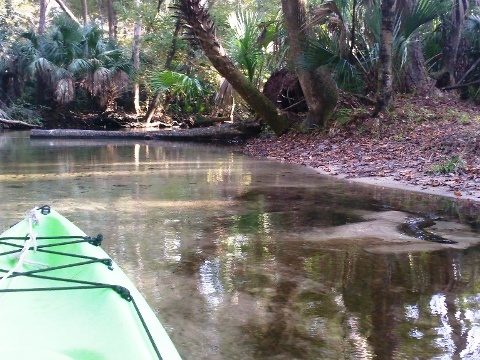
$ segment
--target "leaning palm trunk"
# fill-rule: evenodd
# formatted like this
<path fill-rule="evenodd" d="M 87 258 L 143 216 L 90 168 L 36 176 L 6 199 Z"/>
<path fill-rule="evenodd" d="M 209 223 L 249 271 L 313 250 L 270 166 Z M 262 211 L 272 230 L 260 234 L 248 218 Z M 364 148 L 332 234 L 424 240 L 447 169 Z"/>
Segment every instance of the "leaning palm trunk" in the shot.
<path fill-rule="evenodd" d="M 177 15 L 186 23 L 186 27 L 192 40 L 198 42 L 207 57 L 215 68 L 232 86 L 242 98 L 271 128 L 278 135 L 284 133 L 290 127 L 290 123 L 287 117 L 279 114 L 274 104 L 253 85 L 233 63 L 226 53 L 215 34 L 215 26 L 210 17 L 207 9 L 200 5 L 200 0 L 179 0 L 176 5 Z"/>
<path fill-rule="evenodd" d="M 284 15 L 288 36 L 288 42 L 290 47 L 291 57 L 296 68 L 296 71 L 309 111 L 306 119 L 301 126 L 303 130 L 308 131 L 317 126 L 323 126 L 333 113 L 338 99 L 338 91 L 335 83 L 327 68 L 323 66 L 313 71 L 306 69 L 299 65 L 301 56 L 305 53 L 307 40 L 306 15 L 306 0 L 282 0 L 282 8 Z"/>

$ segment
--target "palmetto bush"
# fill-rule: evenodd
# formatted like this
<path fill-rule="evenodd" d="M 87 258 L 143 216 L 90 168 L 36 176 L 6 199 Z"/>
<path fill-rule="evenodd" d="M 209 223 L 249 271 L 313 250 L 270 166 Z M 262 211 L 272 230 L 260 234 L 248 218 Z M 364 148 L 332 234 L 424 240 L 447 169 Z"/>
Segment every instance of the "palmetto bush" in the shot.
<path fill-rule="evenodd" d="M 179 102 L 184 104 L 182 112 L 198 111 L 204 104 L 203 96 L 205 95 L 205 90 L 200 81 L 197 79 L 175 71 L 163 70 L 151 74 L 148 82 L 153 91 L 162 93 L 168 100 L 170 106 L 173 102 L 180 107 Z"/>
<path fill-rule="evenodd" d="M 130 64 L 124 55 L 122 50 L 113 44 L 104 41 L 101 30 L 94 26 L 87 26 L 83 27 L 68 18 L 61 16 L 56 19 L 53 25 L 45 35 L 39 35 L 34 32 L 23 33 L 13 45 L 8 54 L 2 56 L 14 66 L 17 79 L 17 86 L 22 87 L 22 92 L 29 86 L 35 86 L 36 90 L 37 103 L 61 106 L 66 105 L 74 101 L 76 94 L 81 88 L 85 89 L 101 108 L 105 108 L 110 101 L 119 96 L 129 81 Z"/>
<path fill-rule="evenodd" d="M 323 65 L 329 65 L 340 88 L 356 92 L 363 90 L 370 91 L 374 90 L 379 51 L 381 27 L 381 18 L 378 4 L 374 1 L 355 1 L 356 7 L 353 0 L 327 0 L 314 9 L 309 24 L 313 30 L 313 35 L 309 42 L 309 49 L 304 57 L 303 66 L 310 68 L 316 68 Z M 420 34 L 420 40 L 428 35 L 429 28 L 424 27 L 448 9 L 448 1 L 440 3 L 436 0 L 418 0 L 413 7 L 404 6 L 397 11 L 394 33 L 394 41 L 392 46 L 394 66 L 394 75 L 396 80 L 400 79 L 402 69 L 407 59 L 410 42 L 419 40 L 414 36 Z M 355 15 L 351 10 L 355 8 Z"/>

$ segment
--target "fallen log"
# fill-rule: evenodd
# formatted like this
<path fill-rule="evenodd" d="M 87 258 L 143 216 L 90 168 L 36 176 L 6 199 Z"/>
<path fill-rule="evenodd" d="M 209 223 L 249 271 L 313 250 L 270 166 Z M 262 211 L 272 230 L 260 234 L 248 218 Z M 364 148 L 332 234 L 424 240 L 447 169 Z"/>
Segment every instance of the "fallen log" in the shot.
<path fill-rule="evenodd" d="M 21 129 L 24 128 L 37 128 L 41 127 L 41 126 L 28 123 L 23 121 L 17 120 L 11 120 L 3 118 L 0 118 L 0 123 L 6 124 L 8 127 L 9 128 Z"/>
<path fill-rule="evenodd" d="M 261 131 L 261 124 L 255 121 L 247 121 L 245 122 L 201 128 L 161 130 L 149 131 L 112 131 L 60 129 L 49 130 L 35 129 L 31 129 L 30 138 L 53 138 L 76 139 L 125 139 L 148 140 L 195 141 L 205 142 L 242 140 L 255 135 Z"/>
<path fill-rule="evenodd" d="M 202 127 L 209 126 L 213 125 L 217 123 L 222 123 L 231 121 L 231 119 L 229 116 L 217 117 L 207 117 L 199 115 L 195 117 L 195 121 L 193 125 L 195 127 Z"/>

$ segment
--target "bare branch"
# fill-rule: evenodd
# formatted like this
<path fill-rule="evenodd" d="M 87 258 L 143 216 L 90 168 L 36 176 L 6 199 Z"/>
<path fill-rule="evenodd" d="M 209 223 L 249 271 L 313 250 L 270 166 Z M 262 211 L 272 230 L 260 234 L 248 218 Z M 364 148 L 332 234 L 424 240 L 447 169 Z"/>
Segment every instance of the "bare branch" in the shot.
<path fill-rule="evenodd" d="M 77 18 L 75 16 L 63 2 L 62 0 L 55 0 L 65 13 L 75 22 L 80 25 L 82 25 L 81 24 Z"/>

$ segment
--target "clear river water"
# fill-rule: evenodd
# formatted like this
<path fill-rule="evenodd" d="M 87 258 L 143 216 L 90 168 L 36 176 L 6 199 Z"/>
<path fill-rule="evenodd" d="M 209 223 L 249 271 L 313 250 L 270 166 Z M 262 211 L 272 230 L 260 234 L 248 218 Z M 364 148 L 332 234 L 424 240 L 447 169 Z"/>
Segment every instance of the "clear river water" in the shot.
<path fill-rule="evenodd" d="M 76 140 L 33 140 L 26 132 L 0 133 L 0 231 L 21 219 L 34 206 L 48 204 L 75 223 L 89 235 L 103 234 L 105 249 L 131 278 L 157 313 L 184 359 L 480 359 L 480 247 L 472 245 L 480 240 L 480 214 L 454 200 L 422 194 L 356 184 L 329 178 L 303 167 L 243 156 L 229 147 L 156 141 Z M 446 245 L 416 239 L 403 232 L 401 226 L 407 219 L 429 215 L 442 216 L 430 230 L 458 243 Z"/>

